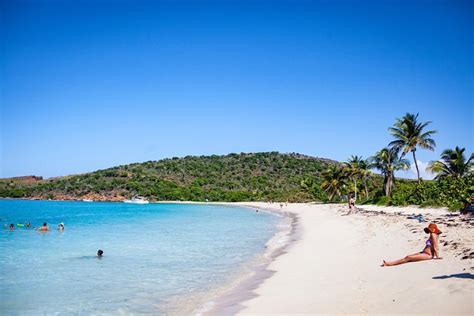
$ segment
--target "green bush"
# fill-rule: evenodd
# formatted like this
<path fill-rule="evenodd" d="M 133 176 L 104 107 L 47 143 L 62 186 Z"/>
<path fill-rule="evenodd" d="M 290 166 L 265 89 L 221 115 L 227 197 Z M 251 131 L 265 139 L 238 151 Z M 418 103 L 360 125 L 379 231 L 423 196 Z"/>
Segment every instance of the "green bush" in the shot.
<path fill-rule="evenodd" d="M 461 208 L 465 202 L 468 202 L 471 195 L 474 194 L 474 176 L 471 175 L 464 178 L 442 178 L 438 180 L 426 181 L 419 183 L 415 181 L 398 181 L 392 194 L 391 201 L 393 205 L 400 205 L 443 206 L 447 207 L 451 210 L 455 210 Z"/>

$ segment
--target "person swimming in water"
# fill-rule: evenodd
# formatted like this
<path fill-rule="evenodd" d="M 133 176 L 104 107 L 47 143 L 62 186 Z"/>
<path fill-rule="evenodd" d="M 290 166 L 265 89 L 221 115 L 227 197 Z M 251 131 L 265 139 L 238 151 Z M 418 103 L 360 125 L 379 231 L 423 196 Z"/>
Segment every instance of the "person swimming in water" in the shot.
<path fill-rule="evenodd" d="M 104 252 L 102 251 L 104 250 L 99 249 L 97 252 L 97 257 L 101 258 L 102 257 Z"/>
<path fill-rule="evenodd" d="M 58 230 L 60 231 L 64 231 L 65 225 L 64 227 L 64 223 L 60 223 L 58 226 Z"/>
<path fill-rule="evenodd" d="M 13 231 L 14 229 L 15 231 L 15 226 L 12 222 L 9 227 L 9 230 Z"/>
<path fill-rule="evenodd" d="M 38 231 L 40 231 L 44 232 L 49 231 L 49 227 L 48 227 L 46 222 L 45 222 L 42 224 L 44 225 L 39 228 L 38 227 Z"/>
<path fill-rule="evenodd" d="M 439 236 L 442 232 L 438 228 L 436 224 L 430 223 L 428 227 L 424 228 L 425 233 L 429 234 L 429 237 L 426 241 L 425 246 L 422 252 L 417 253 L 409 255 L 401 259 L 393 261 L 387 261 L 383 260 L 382 267 L 404 264 L 410 262 L 420 261 L 432 259 L 441 259 L 439 252 Z"/>

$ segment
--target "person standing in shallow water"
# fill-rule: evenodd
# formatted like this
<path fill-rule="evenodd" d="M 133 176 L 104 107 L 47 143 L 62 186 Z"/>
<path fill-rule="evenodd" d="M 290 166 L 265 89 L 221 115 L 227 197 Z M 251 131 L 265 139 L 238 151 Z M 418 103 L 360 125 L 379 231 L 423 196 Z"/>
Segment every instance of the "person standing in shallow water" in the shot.
<path fill-rule="evenodd" d="M 44 232 L 49 231 L 49 227 L 48 227 L 46 222 L 45 222 L 42 224 L 44 225 L 39 228 L 38 227 L 38 231 L 40 231 Z"/>
<path fill-rule="evenodd" d="M 439 236 L 442 232 L 438 228 L 436 224 L 431 223 L 424 229 L 425 233 L 429 234 L 429 238 L 426 240 L 424 249 L 421 252 L 409 255 L 401 259 L 393 261 L 387 261 L 383 260 L 382 267 L 389 266 L 399 265 L 401 264 L 432 259 L 441 259 L 439 252 Z"/>

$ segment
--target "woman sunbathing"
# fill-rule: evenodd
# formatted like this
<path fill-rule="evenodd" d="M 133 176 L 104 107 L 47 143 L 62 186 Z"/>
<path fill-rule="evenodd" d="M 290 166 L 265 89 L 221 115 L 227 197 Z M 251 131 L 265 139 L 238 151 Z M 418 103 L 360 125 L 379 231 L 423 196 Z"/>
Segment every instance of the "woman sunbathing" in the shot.
<path fill-rule="evenodd" d="M 425 247 L 423 251 L 415 254 L 409 255 L 401 259 L 393 261 L 387 261 L 383 260 L 382 266 L 390 266 L 402 264 L 412 262 L 433 259 L 442 259 L 439 254 L 439 236 L 442 232 L 438 228 L 436 224 L 432 223 L 424 229 L 425 233 L 430 235 L 426 242 Z"/>

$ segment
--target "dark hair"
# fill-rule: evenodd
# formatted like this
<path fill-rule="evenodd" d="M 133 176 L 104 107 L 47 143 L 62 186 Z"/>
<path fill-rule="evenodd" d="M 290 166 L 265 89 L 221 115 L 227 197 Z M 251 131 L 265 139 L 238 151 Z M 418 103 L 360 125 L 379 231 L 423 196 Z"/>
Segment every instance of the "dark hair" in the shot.
<path fill-rule="evenodd" d="M 14 227 L 14 224 L 12 223 L 11 222 L 10 227 Z"/>
<path fill-rule="evenodd" d="M 97 252 L 97 254 L 98 256 L 102 256 L 103 252 L 100 248 Z"/>
<path fill-rule="evenodd" d="M 47 226 L 47 223 L 45 222 L 44 221 L 43 226 Z"/>

